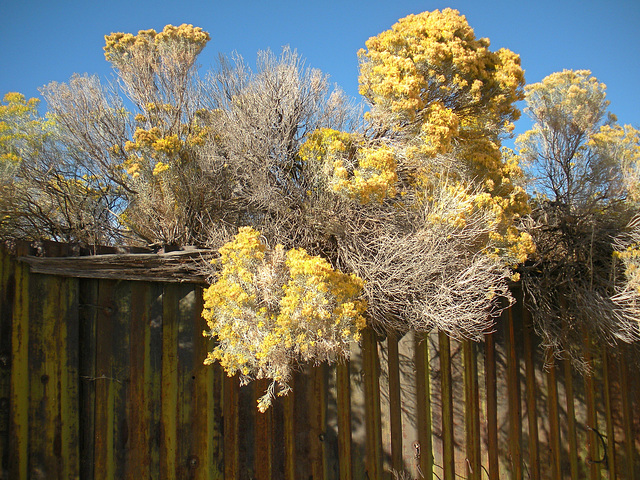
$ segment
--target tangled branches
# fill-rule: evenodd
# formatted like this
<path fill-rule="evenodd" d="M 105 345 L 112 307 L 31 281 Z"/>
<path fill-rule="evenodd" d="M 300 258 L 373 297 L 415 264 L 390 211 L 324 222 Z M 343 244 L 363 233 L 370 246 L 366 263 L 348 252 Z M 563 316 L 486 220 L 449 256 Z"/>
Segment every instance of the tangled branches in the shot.
<path fill-rule="evenodd" d="M 380 207 L 361 210 L 361 218 L 350 222 L 339 245 L 339 255 L 342 263 L 365 280 L 364 290 L 373 324 L 377 329 L 397 332 L 441 330 L 455 338 L 467 338 L 478 340 L 491 329 L 493 318 L 514 301 L 508 289 L 510 270 L 501 262 L 487 254 L 491 244 L 490 235 L 496 225 L 490 211 L 474 208 L 475 214 L 462 224 L 454 221 L 460 212 L 473 207 L 473 197 L 462 190 L 448 188 L 443 184 L 438 187 L 438 197 L 426 203 L 419 202 L 403 207 L 396 206 L 384 213 Z"/>

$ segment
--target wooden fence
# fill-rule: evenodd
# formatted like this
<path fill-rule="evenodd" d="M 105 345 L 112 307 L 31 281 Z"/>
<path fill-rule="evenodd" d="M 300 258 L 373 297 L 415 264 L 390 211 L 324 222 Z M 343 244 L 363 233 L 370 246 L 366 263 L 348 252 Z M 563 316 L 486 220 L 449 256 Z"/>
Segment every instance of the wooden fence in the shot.
<path fill-rule="evenodd" d="M 202 285 L 78 278 L 32 273 L 28 264 L 3 251 L 0 255 L 0 479 L 371 479 L 392 478 L 393 469 L 404 478 L 624 479 L 640 478 L 640 374 L 624 354 L 586 349 L 594 371 L 586 378 L 574 372 L 568 362 L 557 361 L 545 371 L 542 352 L 519 303 L 505 313 L 483 343 L 457 342 L 440 333 L 381 338 L 369 330 L 347 365 L 310 367 L 295 377 L 292 394 L 280 399 L 263 415 L 256 410 L 256 401 L 267 385 L 262 381 L 240 388 L 236 378 L 227 378 L 219 367 L 201 364 L 212 344 L 201 335 L 205 325 L 201 317 Z"/>

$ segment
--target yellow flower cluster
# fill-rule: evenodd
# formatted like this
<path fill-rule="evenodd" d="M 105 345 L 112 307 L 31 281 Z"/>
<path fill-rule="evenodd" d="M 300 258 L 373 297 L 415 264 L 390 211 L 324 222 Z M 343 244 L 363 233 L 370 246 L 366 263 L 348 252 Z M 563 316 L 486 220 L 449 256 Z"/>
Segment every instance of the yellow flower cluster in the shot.
<path fill-rule="evenodd" d="M 137 128 L 133 137 L 133 141 L 126 141 L 124 148 L 129 155 L 124 166 L 129 175 L 135 176 L 146 166 L 148 161 L 153 161 L 155 164 L 152 170 L 154 175 L 167 171 L 171 165 L 171 160 L 175 160 L 183 147 L 183 143 L 176 134 L 163 137 L 159 127 L 154 127 L 148 130 Z"/>
<path fill-rule="evenodd" d="M 351 134 L 330 129 L 321 129 L 311 134 L 300 150 L 299 155 L 306 162 L 314 162 L 321 165 L 324 174 L 328 179 L 328 184 L 333 191 L 364 204 L 374 201 L 380 203 L 386 198 L 392 198 L 396 196 L 397 170 L 397 163 L 392 149 L 385 146 L 375 148 L 365 147 L 359 144 Z"/>
<path fill-rule="evenodd" d="M 22 160 L 17 145 L 23 142 L 34 142 L 35 138 L 31 136 L 34 132 L 39 132 L 43 134 L 41 121 L 37 117 L 37 108 L 39 100 L 35 98 L 27 100 L 25 96 L 16 92 L 9 92 L 3 96 L 3 101 L 0 105 L 0 167 L 4 166 L 15 166 Z"/>
<path fill-rule="evenodd" d="M 363 285 L 358 277 L 335 271 L 324 259 L 312 256 L 302 249 L 293 249 L 285 253 L 281 245 L 269 250 L 260 239 L 260 233 L 249 227 L 243 227 L 233 240 L 219 250 L 221 270 L 215 283 L 205 290 L 203 315 L 210 329 L 203 334 L 217 339 L 217 344 L 205 361 L 206 365 L 218 361 L 230 376 L 239 373 L 243 382 L 261 378 L 270 378 L 273 384 L 259 401 L 258 407 L 263 412 L 272 402 L 275 383 L 280 387 L 279 394 L 286 394 L 293 369 L 301 362 L 320 362 L 348 356 L 350 342 L 359 340 L 361 331 L 366 323 L 363 314 L 366 308 L 365 302 L 359 299 Z"/>
<path fill-rule="evenodd" d="M 614 251 L 614 257 L 622 261 L 625 268 L 625 274 L 628 283 L 627 288 L 633 290 L 636 294 L 640 294 L 640 245 L 636 243 L 630 245 L 623 251 Z"/>
<path fill-rule="evenodd" d="M 628 200 L 634 203 L 636 207 L 640 204 L 640 131 L 629 125 L 622 126 L 616 125 L 602 125 L 598 132 L 592 135 L 588 143 L 589 149 L 601 158 L 607 159 L 611 168 L 622 171 L 624 189 Z"/>
<path fill-rule="evenodd" d="M 153 52 L 159 47 L 178 44 L 190 47 L 191 53 L 194 57 L 198 55 L 210 39 L 210 35 L 199 27 L 194 27 L 191 25 L 184 24 L 178 27 L 170 25 L 165 26 L 162 32 L 158 33 L 152 29 L 139 31 L 137 35 L 119 32 L 105 35 L 105 45 L 104 50 L 106 59 L 117 66 L 125 56 L 138 53 L 148 53 Z"/>

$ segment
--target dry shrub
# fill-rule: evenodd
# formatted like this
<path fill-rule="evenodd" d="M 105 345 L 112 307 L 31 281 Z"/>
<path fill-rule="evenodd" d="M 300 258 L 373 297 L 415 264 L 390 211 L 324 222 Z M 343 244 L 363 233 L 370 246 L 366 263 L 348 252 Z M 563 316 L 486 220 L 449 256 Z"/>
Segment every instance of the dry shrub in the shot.
<path fill-rule="evenodd" d="M 492 327 L 492 319 L 513 302 L 508 286 L 510 271 L 503 263 L 487 254 L 491 249 L 490 234 L 496 226 L 490 211 L 478 209 L 463 223 L 454 222 L 459 213 L 472 207 L 473 196 L 460 189 L 452 189 L 442 182 L 430 201 L 404 199 L 404 206 L 396 205 L 383 212 L 384 207 L 361 207 L 360 216 L 348 222 L 343 236 L 339 241 L 339 257 L 342 265 L 365 280 L 364 292 L 369 306 L 368 312 L 374 326 L 381 330 L 405 332 L 411 330 L 427 332 L 437 328 L 456 338 L 481 339 Z"/>

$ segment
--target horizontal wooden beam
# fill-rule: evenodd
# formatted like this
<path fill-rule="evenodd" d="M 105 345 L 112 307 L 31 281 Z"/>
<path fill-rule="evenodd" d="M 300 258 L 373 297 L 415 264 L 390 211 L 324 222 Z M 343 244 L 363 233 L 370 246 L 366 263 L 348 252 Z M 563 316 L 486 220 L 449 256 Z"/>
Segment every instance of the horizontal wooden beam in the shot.
<path fill-rule="evenodd" d="M 18 257 L 18 260 L 29 265 L 32 273 L 56 275 L 70 277 L 144 281 L 206 284 L 209 276 L 215 271 L 213 267 L 208 267 L 208 263 L 213 257 L 213 251 L 205 249 L 188 249 L 163 253 L 139 253 L 94 255 L 70 257 L 49 257 L 27 256 Z"/>

